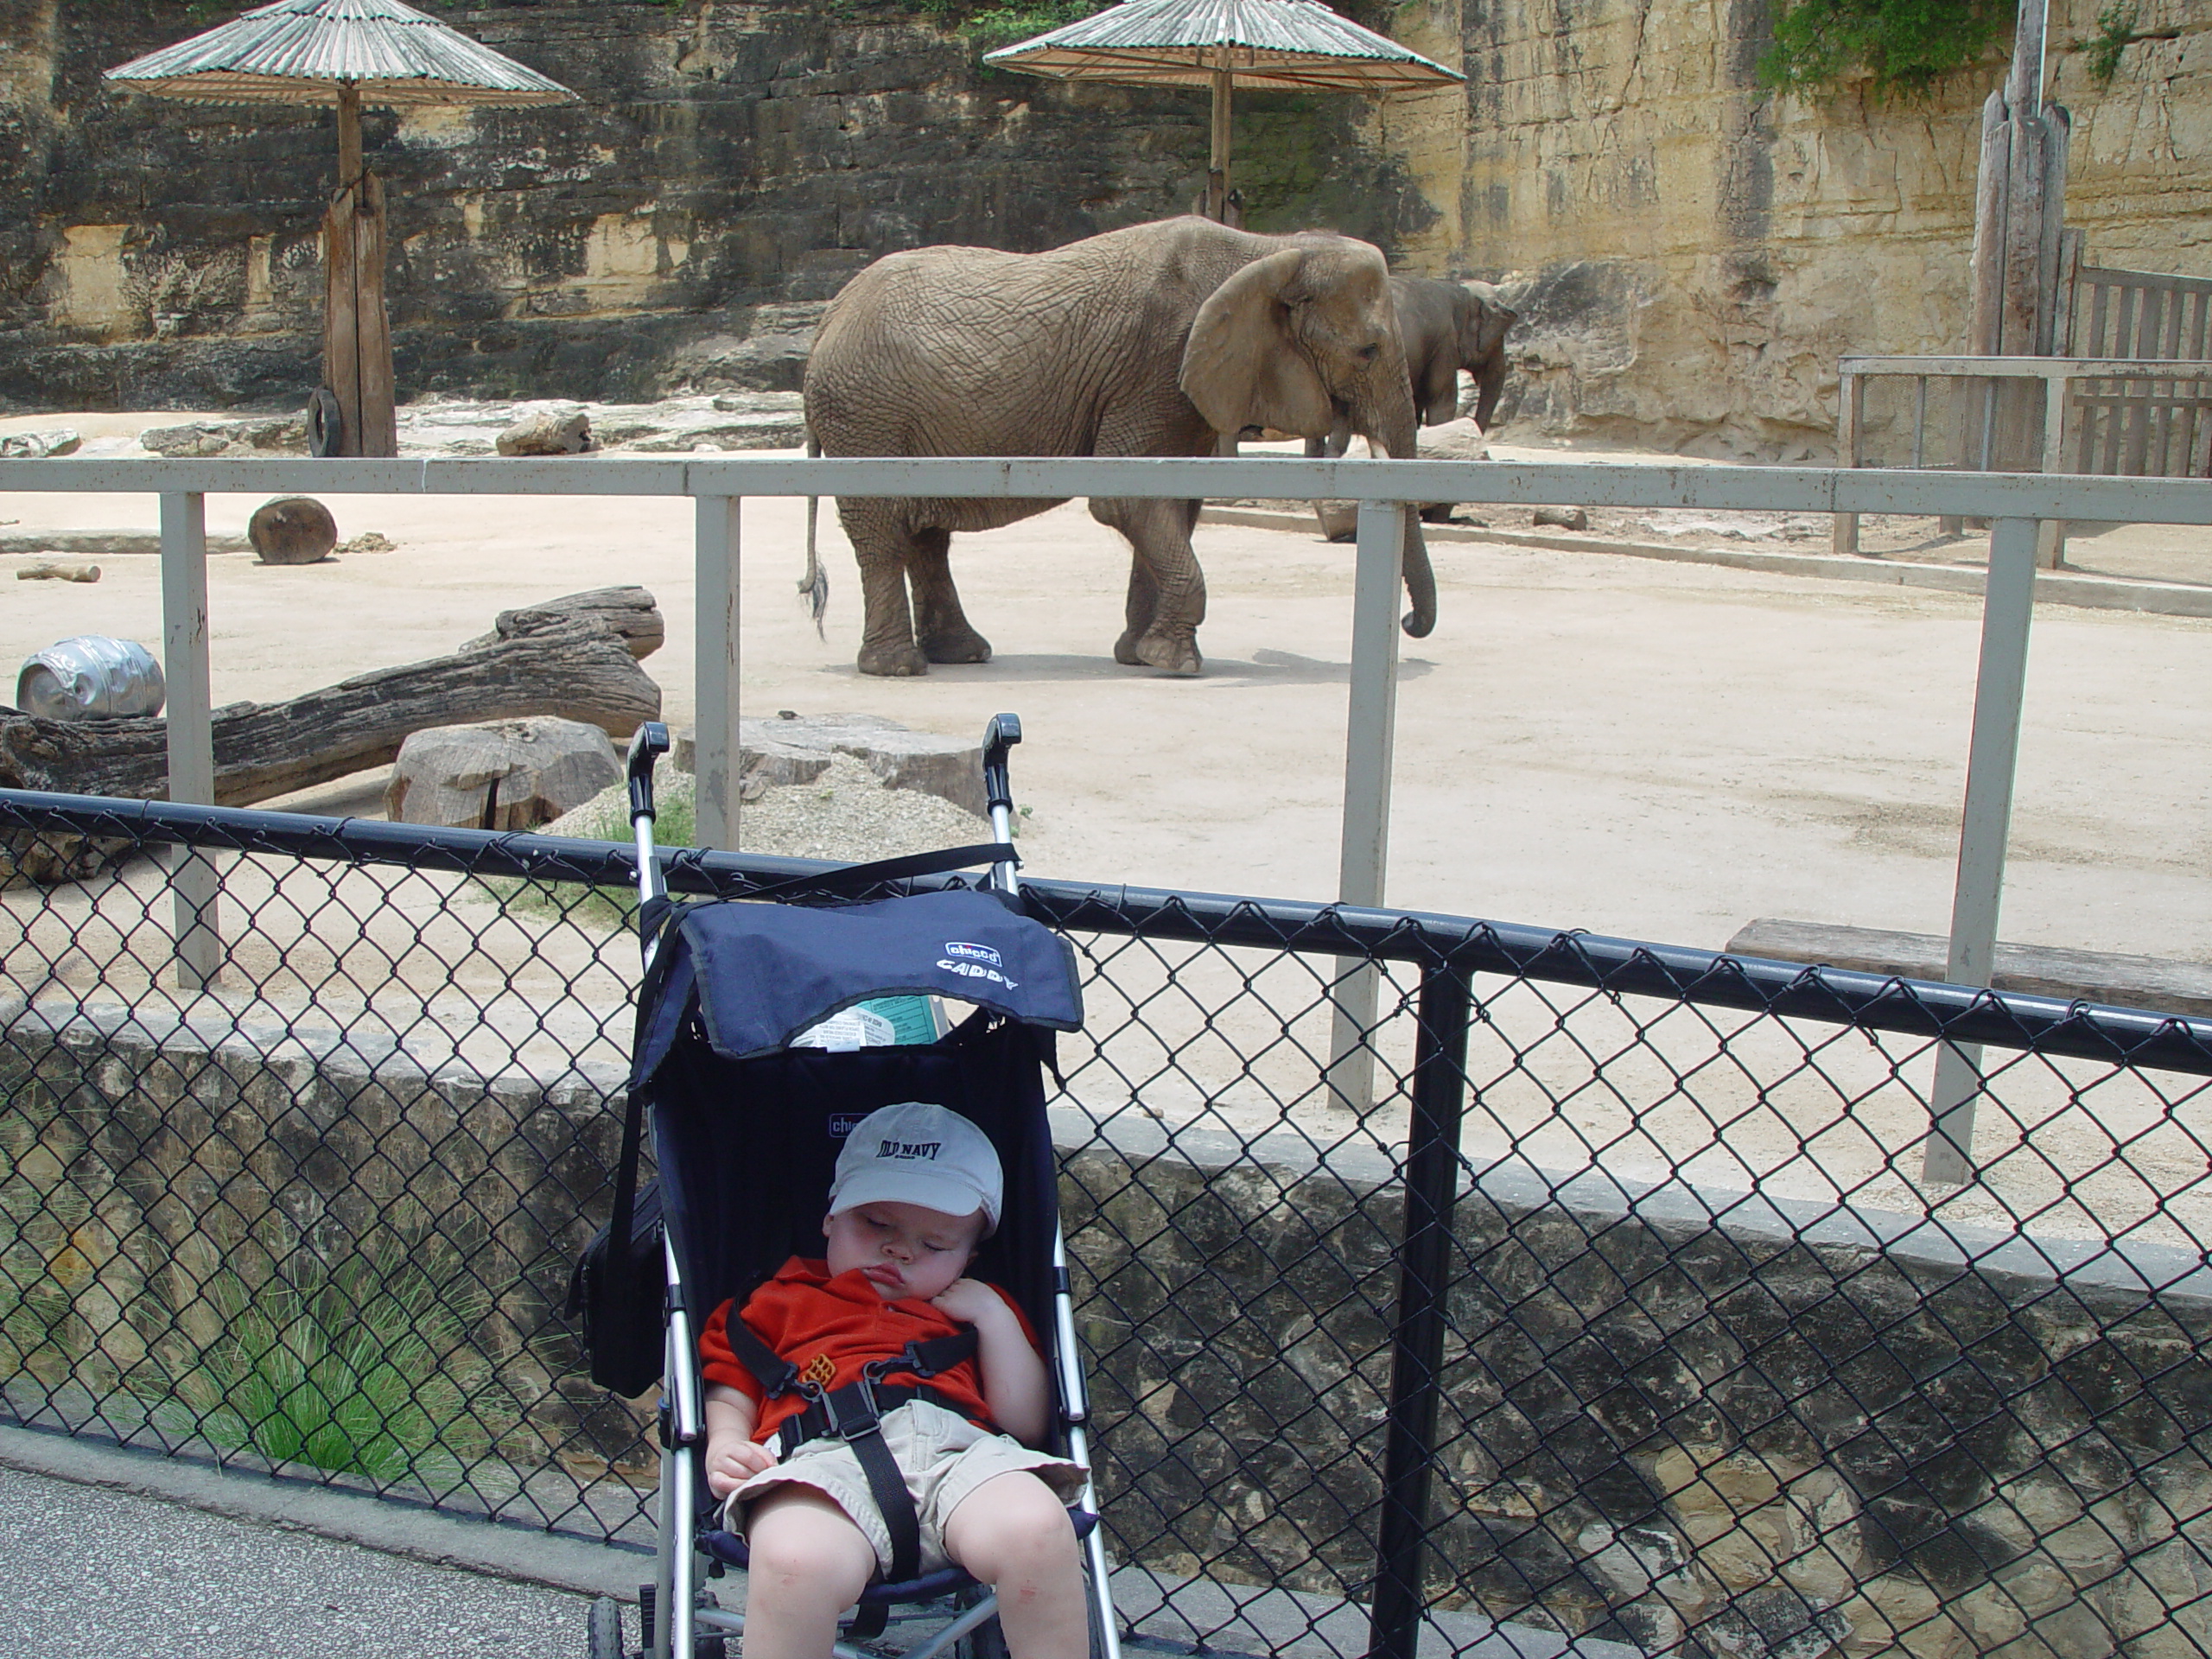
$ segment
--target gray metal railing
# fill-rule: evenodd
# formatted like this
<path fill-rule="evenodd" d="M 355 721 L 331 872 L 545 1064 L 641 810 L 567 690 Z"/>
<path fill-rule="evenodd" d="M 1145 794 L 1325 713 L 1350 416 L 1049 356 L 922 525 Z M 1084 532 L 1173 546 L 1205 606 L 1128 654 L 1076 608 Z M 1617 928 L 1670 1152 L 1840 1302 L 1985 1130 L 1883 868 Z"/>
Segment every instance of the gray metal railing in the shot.
<path fill-rule="evenodd" d="M 1360 502 L 1338 899 L 1369 906 L 1384 900 L 1398 634 L 1395 623 L 1403 512 L 1424 501 L 1837 513 L 1839 524 L 1867 512 L 1959 514 L 1993 520 L 1992 549 L 1950 935 L 1949 974 L 1955 983 L 1986 983 L 1998 929 L 2038 543 L 2045 525 L 2073 518 L 2212 524 L 2212 481 L 1823 468 L 1269 459 L 942 458 L 810 459 L 753 457 L 710 460 L 83 460 L 0 461 L 0 491 L 144 492 L 160 495 L 171 798 L 208 801 L 213 774 L 205 566 L 205 497 L 211 493 L 689 496 L 696 500 L 697 721 L 700 841 L 712 847 L 734 844 L 740 641 L 737 602 L 742 499 L 748 496 L 843 495 L 1057 499 L 1090 497 L 1332 499 Z M 1925 1167 L 1929 1179 L 1958 1181 L 1971 1173 L 1974 1054 L 1945 1050 Z M 208 876 L 185 868 L 176 892 L 183 973 L 219 947 L 219 919 Z M 1336 1085 L 1350 1098 L 1362 1094 L 1355 1031 L 1373 1023 L 1373 976 L 1357 973 L 1339 989 Z"/>

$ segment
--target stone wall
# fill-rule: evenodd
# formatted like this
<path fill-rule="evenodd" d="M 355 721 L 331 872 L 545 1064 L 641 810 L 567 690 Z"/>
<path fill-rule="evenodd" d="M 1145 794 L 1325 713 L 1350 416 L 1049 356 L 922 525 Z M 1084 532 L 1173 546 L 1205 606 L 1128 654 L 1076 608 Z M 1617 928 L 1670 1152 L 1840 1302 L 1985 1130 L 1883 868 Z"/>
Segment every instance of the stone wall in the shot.
<path fill-rule="evenodd" d="M 392 245 L 388 282 L 402 399 L 438 392 L 623 400 L 687 389 L 793 390 L 819 306 L 860 266 L 891 250 L 944 241 L 1035 249 L 1185 209 L 1205 165 L 1204 99 L 1114 88 L 1072 89 L 981 69 L 970 48 L 899 5 L 861 0 L 830 6 L 614 3 L 437 10 L 455 26 L 575 88 L 584 103 L 546 111 L 366 112 L 365 158 L 388 180 Z M 171 0 L 0 0 L 0 406 L 300 405 L 318 374 L 318 222 L 336 163 L 328 111 L 202 107 L 104 90 L 98 72 L 206 26 Z M 1379 159 L 1350 143 L 1351 101 L 1276 99 L 1246 111 L 1269 137 L 1268 167 L 1316 212 L 1379 235 L 1416 195 Z"/>
<path fill-rule="evenodd" d="M 897 0 L 806 6 L 619 1 L 446 10 L 451 22 L 578 89 L 582 105 L 537 112 L 369 112 L 367 156 L 391 184 L 391 292 L 402 392 L 632 399 L 682 389 L 791 389 L 820 304 L 861 264 L 893 249 L 945 241 L 1033 250 L 1187 207 L 1204 166 L 1205 101 L 1199 94 L 1065 86 L 981 69 L 970 48 Z M 1239 95 L 1236 169 L 1255 230 L 1324 225 L 1374 239 L 1409 270 L 1506 279 L 1526 310 L 1507 411 L 1529 433 L 1795 458 L 1828 454 L 1838 354 L 1956 349 L 1963 338 L 1978 104 L 2004 66 L 1959 76 L 1927 103 L 1877 106 L 1857 86 L 1826 105 L 1770 95 L 1756 84 L 1769 0 L 1408 0 L 1362 16 L 1468 75 L 1465 86 L 1389 99 Z M 335 163 L 328 112 L 210 109 L 104 91 L 98 71 L 207 25 L 175 0 L 0 0 L 0 407 L 299 404 L 316 378 L 317 222 Z M 2145 0 L 2115 79 L 2094 83 L 2082 50 L 2105 0 L 2056 0 L 2050 85 L 2076 117 L 2069 211 L 2096 263 L 2212 275 L 2212 0 Z"/>
<path fill-rule="evenodd" d="M 1444 1605 L 1700 1656 L 1855 1653 L 2195 1656 L 2211 1645 L 2211 1307 L 2202 1262 L 2018 1238 L 1948 1238 L 1874 1215 L 1781 1208 L 1671 1188 L 1632 1196 L 1596 1174 L 1569 1182 L 1499 1166 L 1459 1200 L 1430 1585 Z M 481 1337 L 501 1390 L 530 1408 L 508 1454 L 588 1471 L 639 1450 L 633 1413 L 592 1395 L 550 1312 L 578 1240 L 602 1211 L 615 1135 L 607 1078 L 429 1077 L 351 1039 L 150 1030 L 118 1014 L 53 1032 L 18 1017 L 0 1035 L 0 1207 L 10 1218 L 0 1327 L 18 1338 L 28 1287 L 62 1287 L 72 1379 L 115 1389 L 178 1330 L 162 1320 L 218 1263 L 398 1235 L 461 1251 L 494 1301 Z M 1157 1570 L 1363 1599 L 1370 1582 L 1399 1203 L 1391 1170 L 1376 1155 L 1316 1156 L 1295 1135 L 1249 1146 L 1191 1129 L 1103 1133 L 1087 1119 L 1055 1117 L 1116 1548 Z"/>

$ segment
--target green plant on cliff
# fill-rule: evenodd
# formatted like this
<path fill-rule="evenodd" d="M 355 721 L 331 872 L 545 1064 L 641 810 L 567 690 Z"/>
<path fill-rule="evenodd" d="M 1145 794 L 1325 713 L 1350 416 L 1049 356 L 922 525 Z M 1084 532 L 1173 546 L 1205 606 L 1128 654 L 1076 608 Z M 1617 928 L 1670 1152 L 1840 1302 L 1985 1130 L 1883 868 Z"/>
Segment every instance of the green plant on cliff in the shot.
<path fill-rule="evenodd" d="M 1085 17 L 1103 9 L 1103 0 L 1013 0 L 1013 4 L 978 4 L 976 0 L 915 0 L 915 10 L 943 28 L 958 33 L 978 55 Z"/>
<path fill-rule="evenodd" d="M 2087 39 L 2077 38 L 2069 42 L 2074 50 L 2086 54 L 2088 73 L 2099 86 L 2108 86 L 2119 71 L 2126 48 L 2140 41 L 2177 39 L 2178 29 L 2140 31 L 2135 27 L 2139 20 L 2139 7 L 2131 0 L 2120 0 L 2100 12 L 2096 20 L 2096 34 Z"/>
<path fill-rule="evenodd" d="M 1774 0 L 1772 44 L 1759 63 L 1760 79 L 1768 86 L 1816 96 L 1831 96 L 1859 75 L 1866 76 L 1878 99 L 1927 97 L 1945 77 L 1978 63 L 2010 30 L 2017 10 L 2012 0 Z"/>
<path fill-rule="evenodd" d="M 270 1459 L 388 1480 L 410 1475 L 431 1481 L 451 1480 L 463 1462 L 484 1455 L 491 1440 L 470 1404 L 488 1380 L 489 1365 L 467 1341 L 488 1305 L 483 1292 L 407 1261 L 360 1258 L 294 1279 L 275 1278 L 251 1289 L 226 1273 L 203 1293 L 220 1316 L 221 1334 L 169 1383 L 172 1398 L 156 1409 L 156 1419 L 226 1447 L 252 1450 Z"/>

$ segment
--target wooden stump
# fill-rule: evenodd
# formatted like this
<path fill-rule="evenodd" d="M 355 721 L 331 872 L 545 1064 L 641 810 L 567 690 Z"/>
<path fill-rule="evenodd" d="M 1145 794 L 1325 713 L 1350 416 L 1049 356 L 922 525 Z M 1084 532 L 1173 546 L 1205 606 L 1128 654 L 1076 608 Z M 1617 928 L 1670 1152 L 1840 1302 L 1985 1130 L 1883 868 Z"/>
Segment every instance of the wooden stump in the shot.
<path fill-rule="evenodd" d="M 325 505 L 312 497 L 295 496 L 270 499 L 254 512 L 248 526 L 248 537 L 263 563 L 294 565 L 321 561 L 330 556 L 339 538 L 335 518 Z"/>

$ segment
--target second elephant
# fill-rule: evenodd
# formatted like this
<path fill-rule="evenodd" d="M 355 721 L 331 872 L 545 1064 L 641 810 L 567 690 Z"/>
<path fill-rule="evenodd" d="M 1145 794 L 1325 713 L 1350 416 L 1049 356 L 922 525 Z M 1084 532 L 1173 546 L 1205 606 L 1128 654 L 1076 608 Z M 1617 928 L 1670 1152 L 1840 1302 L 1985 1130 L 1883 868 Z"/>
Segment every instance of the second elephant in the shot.
<path fill-rule="evenodd" d="M 1475 379 L 1476 404 L 1469 412 L 1487 432 L 1503 390 L 1508 366 L 1504 340 L 1519 315 L 1501 303 L 1488 285 L 1394 275 L 1390 284 L 1416 410 L 1422 425 L 1441 425 L 1459 416 L 1458 371 L 1465 370 Z"/>
<path fill-rule="evenodd" d="M 1519 315 L 1502 303 L 1490 285 L 1394 275 L 1389 284 L 1417 419 L 1421 425 L 1440 426 L 1459 417 L 1459 372 L 1465 368 L 1474 378 L 1477 399 L 1470 412 L 1486 432 L 1503 392 L 1509 365 L 1504 340 Z M 1339 430 L 1325 442 L 1308 440 L 1308 455 L 1342 454 L 1350 434 Z M 1419 514 L 1427 522 L 1447 521 L 1454 503 L 1430 503 Z"/>

